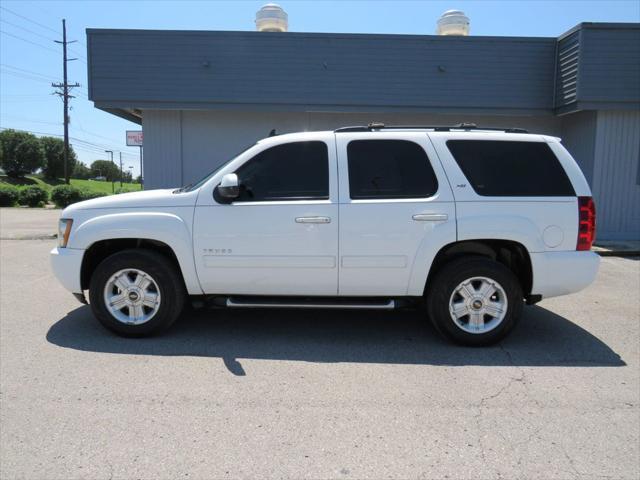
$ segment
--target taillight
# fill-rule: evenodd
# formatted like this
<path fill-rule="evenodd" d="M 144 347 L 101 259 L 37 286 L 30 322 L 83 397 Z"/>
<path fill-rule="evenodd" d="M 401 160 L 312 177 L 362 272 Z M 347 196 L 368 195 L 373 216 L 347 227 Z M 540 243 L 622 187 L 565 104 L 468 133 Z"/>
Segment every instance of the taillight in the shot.
<path fill-rule="evenodd" d="M 576 250 L 581 251 L 590 250 L 592 245 L 595 240 L 596 218 L 595 205 L 592 197 L 578 197 L 579 220 L 577 244 Z"/>

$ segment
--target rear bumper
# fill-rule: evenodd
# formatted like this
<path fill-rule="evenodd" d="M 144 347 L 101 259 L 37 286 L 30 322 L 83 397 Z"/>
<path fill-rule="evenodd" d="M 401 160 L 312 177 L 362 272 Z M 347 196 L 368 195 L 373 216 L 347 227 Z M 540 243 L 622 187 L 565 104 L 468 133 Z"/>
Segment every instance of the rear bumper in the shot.
<path fill-rule="evenodd" d="M 62 248 L 54 248 L 50 253 L 51 266 L 54 274 L 64 288 L 75 294 L 78 293 L 82 294 L 81 281 L 80 283 L 82 261 L 85 250 L 80 249 Z"/>
<path fill-rule="evenodd" d="M 596 278 L 600 262 L 600 256 L 593 252 L 587 251 L 568 251 L 566 252 L 554 252 L 530 253 L 533 273 L 533 280 L 532 295 L 541 295 L 546 298 L 578 292 L 591 284 Z"/>

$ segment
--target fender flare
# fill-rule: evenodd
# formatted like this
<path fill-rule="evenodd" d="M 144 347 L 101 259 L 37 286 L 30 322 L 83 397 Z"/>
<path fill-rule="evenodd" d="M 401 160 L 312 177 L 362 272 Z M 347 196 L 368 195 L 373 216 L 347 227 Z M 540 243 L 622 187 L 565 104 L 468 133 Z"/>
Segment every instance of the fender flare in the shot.
<path fill-rule="evenodd" d="M 532 221 L 525 217 L 517 215 L 493 215 L 457 217 L 457 235 L 453 236 L 449 235 L 445 231 L 439 232 L 437 228 L 424 237 L 416 252 L 407 290 L 407 294 L 413 296 L 422 296 L 430 272 L 435 259 L 442 249 L 457 242 L 472 241 L 501 240 L 515 242 L 523 245 L 528 253 L 545 251 L 543 240 L 540 231 Z"/>
<path fill-rule="evenodd" d="M 156 212 L 127 212 L 102 215 L 90 218 L 73 230 L 68 247 L 73 248 L 87 250 L 96 242 L 113 239 L 131 238 L 158 241 L 168 245 L 173 251 L 178 261 L 187 291 L 191 295 L 199 295 L 203 293 L 197 276 L 192 249 L 192 239 L 190 230 L 182 218 L 172 213 Z"/>
<path fill-rule="evenodd" d="M 530 219 L 524 216 L 516 215 L 506 215 L 493 214 L 489 215 L 479 215 L 458 217 L 458 241 L 490 239 L 495 240 L 503 240 L 516 242 L 524 246 L 529 253 L 545 251 L 545 247 L 541 232 L 534 222 Z"/>

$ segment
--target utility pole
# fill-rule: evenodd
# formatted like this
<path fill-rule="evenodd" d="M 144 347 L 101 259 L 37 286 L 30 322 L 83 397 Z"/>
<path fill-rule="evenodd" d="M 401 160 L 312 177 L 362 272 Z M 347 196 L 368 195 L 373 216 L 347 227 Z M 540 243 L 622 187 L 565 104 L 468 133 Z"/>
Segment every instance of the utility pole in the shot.
<path fill-rule="evenodd" d="M 110 154 L 111 160 L 112 164 L 113 162 L 113 154 L 114 152 L 110 150 L 105 150 L 105 152 Z M 112 182 L 111 180 L 112 186 L 112 193 L 116 192 L 115 191 L 114 182 L 112 177 Z"/>
<path fill-rule="evenodd" d="M 123 180 L 123 171 L 122 156 L 122 152 L 119 152 L 120 164 L 120 187 L 122 190 L 123 184 L 122 186 Z"/>
<path fill-rule="evenodd" d="M 62 19 L 63 33 L 63 40 L 61 41 L 55 40 L 55 42 L 63 45 L 63 83 L 52 83 L 52 87 L 60 89 L 56 94 L 62 97 L 64 106 L 64 171 L 65 183 L 69 184 L 70 173 L 68 168 L 69 148 L 69 143 L 68 126 L 69 122 L 68 109 L 69 99 L 75 97 L 69 94 L 69 88 L 80 87 L 80 83 L 69 84 L 67 77 L 67 62 L 69 61 L 78 60 L 74 58 L 70 59 L 67 58 L 67 44 L 76 42 L 74 41 L 68 42 L 66 38 L 66 23 L 65 19 Z"/>

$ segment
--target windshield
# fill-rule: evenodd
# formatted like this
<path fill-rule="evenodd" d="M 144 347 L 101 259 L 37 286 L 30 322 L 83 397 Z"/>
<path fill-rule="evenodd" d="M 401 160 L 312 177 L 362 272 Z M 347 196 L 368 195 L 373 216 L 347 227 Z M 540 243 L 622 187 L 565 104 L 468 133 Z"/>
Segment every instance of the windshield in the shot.
<path fill-rule="evenodd" d="M 179 188 L 174 193 L 186 192 L 190 192 L 195 190 L 201 187 L 205 183 L 213 176 L 232 161 L 236 159 L 240 155 L 257 144 L 251 144 L 238 153 L 230 159 L 219 166 L 196 183 L 192 183 Z"/>

